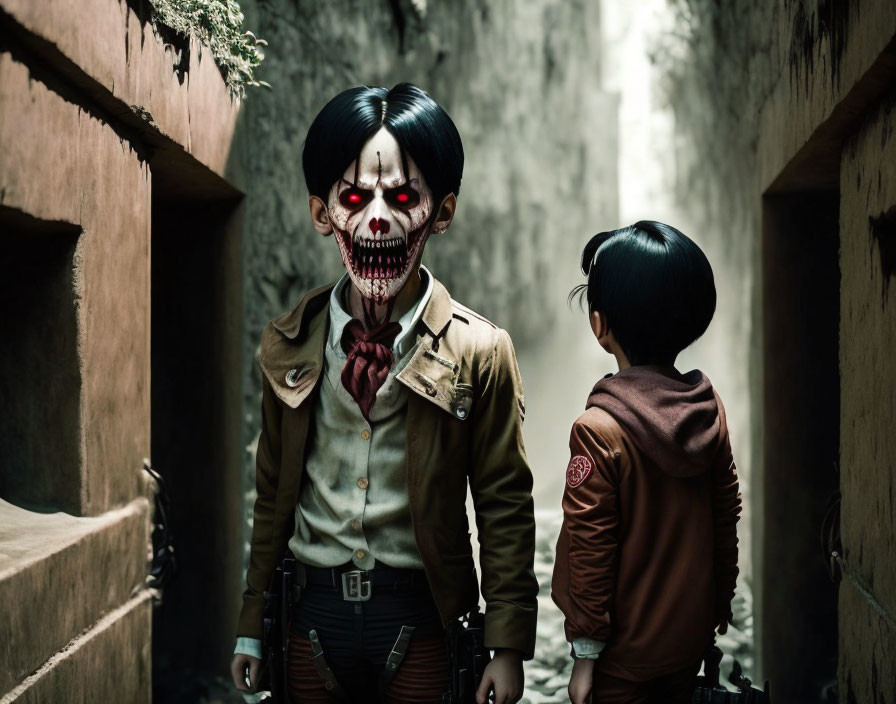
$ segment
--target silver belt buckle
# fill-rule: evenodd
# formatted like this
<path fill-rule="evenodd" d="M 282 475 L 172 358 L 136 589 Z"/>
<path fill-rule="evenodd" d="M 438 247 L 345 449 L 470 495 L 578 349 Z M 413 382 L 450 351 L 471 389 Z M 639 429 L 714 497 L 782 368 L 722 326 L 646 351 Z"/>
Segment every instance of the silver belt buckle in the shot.
<path fill-rule="evenodd" d="M 362 578 L 365 572 L 357 570 L 342 573 L 343 600 L 347 601 L 358 602 L 368 601 L 371 597 L 371 582 Z"/>

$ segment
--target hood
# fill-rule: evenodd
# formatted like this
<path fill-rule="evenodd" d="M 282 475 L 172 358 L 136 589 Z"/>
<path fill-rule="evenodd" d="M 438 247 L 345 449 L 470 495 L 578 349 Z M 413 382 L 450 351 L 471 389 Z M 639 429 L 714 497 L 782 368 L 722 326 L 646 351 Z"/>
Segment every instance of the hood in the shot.
<path fill-rule="evenodd" d="M 644 366 L 635 366 L 605 377 L 596 384 L 588 400 L 587 408 L 596 407 L 608 412 L 629 436 L 640 451 L 663 471 L 677 477 L 695 476 L 710 469 L 725 428 L 724 410 L 708 378 L 697 369 L 682 375 L 673 369 Z"/>

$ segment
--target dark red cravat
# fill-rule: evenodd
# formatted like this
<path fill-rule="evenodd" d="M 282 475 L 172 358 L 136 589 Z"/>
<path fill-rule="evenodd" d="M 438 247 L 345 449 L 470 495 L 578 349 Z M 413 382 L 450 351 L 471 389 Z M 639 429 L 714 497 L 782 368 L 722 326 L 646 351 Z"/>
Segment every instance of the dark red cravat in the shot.
<path fill-rule="evenodd" d="M 365 418 L 369 420 L 369 413 L 375 401 L 377 391 L 384 383 L 392 366 L 394 358 L 391 348 L 395 338 L 403 330 L 398 322 L 386 322 L 366 331 L 360 320 L 353 319 L 344 326 L 340 344 L 348 357 L 341 375 L 343 385 L 358 405 Z"/>

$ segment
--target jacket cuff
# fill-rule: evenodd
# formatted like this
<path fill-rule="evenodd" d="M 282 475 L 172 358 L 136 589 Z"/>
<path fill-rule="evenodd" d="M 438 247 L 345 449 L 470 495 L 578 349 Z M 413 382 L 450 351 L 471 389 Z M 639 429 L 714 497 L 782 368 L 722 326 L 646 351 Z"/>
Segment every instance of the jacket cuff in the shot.
<path fill-rule="evenodd" d="M 243 594 L 243 606 L 239 618 L 237 633 L 237 637 L 243 637 L 255 639 L 261 641 L 263 637 L 264 599 L 262 594 L 254 595 Z"/>
<path fill-rule="evenodd" d="M 484 646 L 490 649 L 513 649 L 522 653 L 524 661 L 534 658 L 537 610 L 537 605 L 530 606 L 509 602 L 494 602 L 487 605 L 484 620 Z"/>
<path fill-rule="evenodd" d="M 262 658 L 262 643 L 259 639 L 244 637 L 238 637 L 236 641 L 236 645 L 234 650 L 234 654 L 243 654 L 251 656 L 261 660 Z"/>
<path fill-rule="evenodd" d="M 575 639 L 572 643 L 573 657 L 581 659 L 597 659 L 599 655 L 605 646 L 605 642 L 583 637 Z"/>

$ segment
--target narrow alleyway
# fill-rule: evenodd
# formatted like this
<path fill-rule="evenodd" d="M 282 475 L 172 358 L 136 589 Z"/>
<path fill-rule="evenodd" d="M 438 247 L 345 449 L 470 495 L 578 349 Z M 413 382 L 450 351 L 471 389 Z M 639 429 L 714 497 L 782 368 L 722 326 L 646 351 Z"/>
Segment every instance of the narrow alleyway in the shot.
<path fill-rule="evenodd" d="M 896 5 L 890 0 L 729 0 L 380 0 L 313 3 L 291 0 L 92 0 L 0 0 L 0 296 L 5 334 L 0 366 L 0 594 L 4 604 L 42 604 L 42 609 L 7 608 L 0 621 L 2 703 L 125 701 L 135 704 L 253 704 L 234 690 L 228 676 L 251 532 L 262 388 L 258 343 L 267 322 L 293 308 L 304 293 L 342 274 L 337 247 L 311 224 L 301 161 L 307 127 L 329 97 L 350 86 L 417 83 L 446 108 L 463 139 L 465 160 L 456 216 L 448 231 L 428 241 L 424 262 L 455 298 L 511 333 L 525 387 L 525 441 L 534 479 L 539 594 L 536 658 L 527 665 L 525 703 L 564 702 L 571 663 L 560 613 L 549 597 L 571 428 L 593 383 L 616 367 L 593 339 L 585 315 L 566 295 L 580 281 L 580 249 L 593 234 L 648 218 L 668 222 L 695 240 L 712 264 L 718 298 L 713 324 L 676 362 L 680 371 L 704 370 L 724 402 L 743 502 L 733 628 L 719 639 L 726 676 L 735 657 L 755 684 L 770 679 L 775 704 L 896 703 L 896 433 L 896 192 Z M 164 587 L 146 576 L 159 553 L 178 569 Z M 145 467 L 156 468 L 171 502 L 163 504 Z"/>

